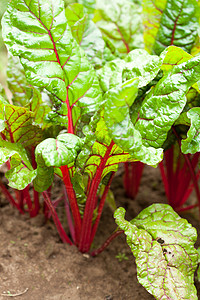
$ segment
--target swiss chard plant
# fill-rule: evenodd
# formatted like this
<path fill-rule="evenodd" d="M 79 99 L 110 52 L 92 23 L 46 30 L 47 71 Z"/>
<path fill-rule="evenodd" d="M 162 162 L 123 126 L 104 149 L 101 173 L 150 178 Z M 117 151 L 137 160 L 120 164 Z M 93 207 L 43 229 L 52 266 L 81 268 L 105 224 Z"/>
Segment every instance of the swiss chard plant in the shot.
<path fill-rule="evenodd" d="M 113 176 L 122 162 L 138 162 L 155 166 L 162 160 L 163 146 L 175 124 L 183 113 L 188 103 L 187 94 L 197 87 L 197 83 L 200 78 L 200 56 L 186 58 L 175 63 L 167 63 L 174 58 L 174 50 L 179 54 L 179 47 L 168 47 L 160 56 L 150 54 L 144 49 L 134 49 L 141 45 L 141 18 L 136 18 L 137 22 L 132 22 L 131 12 L 141 12 L 141 8 L 132 1 L 126 0 L 111 1 L 111 4 L 106 1 L 99 1 L 91 7 L 75 3 L 65 7 L 63 1 L 37 0 L 11 0 L 2 21 L 4 41 L 11 55 L 20 59 L 19 69 L 24 71 L 25 78 L 19 82 L 21 72 L 15 79 L 16 70 L 12 70 L 12 64 L 8 68 L 8 82 L 13 95 L 12 104 L 1 96 L 1 130 L 0 153 L 1 163 L 7 162 L 9 170 L 6 174 L 10 186 L 18 190 L 28 189 L 32 184 L 35 193 L 41 193 L 53 219 L 63 242 L 76 245 L 81 252 L 89 252 L 96 233 Z M 56 204 L 52 202 L 50 197 L 54 176 L 59 176 L 65 185 L 64 201 L 69 230 L 69 234 L 64 228 L 56 210 Z M 193 107 L 187 112 L 189 121 L 187 138 L 182 143 L 183 152 L 197 153 L 199 145 L 197 140 L 195 151 L 192 144 L 198 138 L 193 120 L 198 118 L 198 107 Z M 108 18 L 107 13 L 113 4 L 112 15 Z M 127 31 L 127 24 L 131 25 Z M 113 29 L 111 34 L 108 28 Z"/>
<path fill-rule="evenodd" d="M 144 38 L 145 49 L 150 53 L 159 55 L 166 47 L 171 45 L 181 47 L 178 49 L 174 48 L 174 54 L 166 58 L 163 67 L 163 71 L 167 72 L 175 65 L 179 64 L 184 61 L 199 53 L 199 6 L 196 1 L 174 1 L 170 0 L 150 2 L 144 0 L 142 3 L 143 10 Z M 172 131 L 169 135 L 168 140 L 163 147 L 167 150 L 164 155 L 164 161 L 160 163 L 160 168 L 165 189 L 169 204 L 176 209 L 183 210 L 191 208 L 199 205 L 200 194 L 198 185 L 199 173 L 198 169 L 199 153 L 199 148 L 191 150 L 186 153 L 184 147 L 180 147 L 181 140 L 186 138 L 188 129 L 191 124 L 191 118 L 188 118 L 190 114 L 193 115 L 193 107 L 199 106 L 199 88 L 196 84 L 187 94 L 187 103 L 181 116 L 178 121 L 174 124 Z M 186 206 L 185 203 L 194 188 L 198 199 L 197 204 Z M 198 132 L 196 137 L 198 138 Z"/>

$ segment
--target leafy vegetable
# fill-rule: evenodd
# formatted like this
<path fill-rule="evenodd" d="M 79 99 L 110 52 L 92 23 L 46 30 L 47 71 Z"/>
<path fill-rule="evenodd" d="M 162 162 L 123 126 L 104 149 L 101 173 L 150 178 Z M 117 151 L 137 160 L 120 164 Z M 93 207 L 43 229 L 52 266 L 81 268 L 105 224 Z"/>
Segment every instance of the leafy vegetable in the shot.
<path fill-rule="evenodd" d="M 68 23 L 71 28 L 73 36 L 81 47 L 83 48 L 90 62 L 97 67 L 101 66 L 103 62 L 103 56 L 105 45 L 101 32 L 98 28 L 93 21 L 89 20 L 88 15 L 84 13 L 84 7 L 79 4 L 72 4 L 66 8 L 66 15 Z"/>
<path fill-rule="evenodd" d="M 116 50 L 119 55 L 123 57 L 132 50 L 136 48 L 143 48 L 142 28 L 140 12 L 141 10 L 139 6 L 130 1 L 126 0 L 113 0 L 109 1 L 103 0 L 104 1 L 96 0 L 96 9 L 94 19 L 94 21 L 101 30 L 106 41 L 114 53 Z"/>
<path fill-rule="evenodd" d="M 36 0 L 28 5 L 25 0 L 11 2 L 4 16 L 3 25 L 3 32 L 4 40 L 12 54 L 20 56 L 21 62 L 25 70 L 26 77 L 28 82 L 41 88 L 45 88 L 52 95 L 53 103 L 53 109 L 48 116 L 52 121 L 56 118 L 56 123 L 67 127 L 71 133 L 76 129 L 77 123 L 82 115 L 93 112 L 97 109 L 101 96 L 100 91 L 95 73 L 91 65 L 87 63 L 87 60 L 82 50 L 73 38 L 70 30 L 67 26 L 63 2 L 60 0 L 52 5 L 51 1 L 40 1 L 40 7 L 39 9 Z"/>
<path fill-rule="evenodd" d="M 145 145 L 156 147 L 162 146 L 167 137 L 167 133 L 177 118 L 178 118 L 185 106 L 187 101 L 186 94 L 191 86 L 195 83 L 200 79 L 200 57 L 197 56 L 181 64 L 174 67 L 171 72 L 169 72 L 165 75 L 163 77 L 145 98 L 142 104 L 138 120 L 136 124 L 136 129 L 142 133 L 142 137 Z M 146 128 L 146 130 L 142 132 L 142 128 Z"/>
<path fill-rule="evenodd" d="M 55 3 L 49 0 L 32 1 L 22 0 L 11 0 L 2 22 L 4 40 L 10 53 L 15 57 L 9 57 L 8 72 L 9 87 L 13 95 L 12 104 L 1 97 L 0 123 L 2 142 L 1 152 L 7 157 L 3 159 L 11 168 L 6 175 L 16 188 L 23 188 L 23 195 L 31 208 L 28 194 L 29 184 L 33 185 L 35 193 L 42 193 L 47 209 L 45 214 L 52 216 L 63 242 L 76 245 L 81 252 L 89 252 L 96 233 L 106 199 L 109 195 L 110 185 L 120 162 L 140 162 L 155 166 L 162 160 L 163 150 L 175 123 L 182 122 L 188 110 L 198 103 L 197 96 L 193 91 L 199 93 L 197 82 L 200 78 L 199 56 L 193 57 L 176 47 L 169 47 L 160 56 L 148 54 L 145 49 L 134 49 L 143 47 L 141 6 L 130 0 L 104 1 L 79 1 L 75 3 L 59 0 Z M 56 211 L 56 203 L 51 201 L 50 196 L 55 173 L 62 179 L 65 186 L 64 203 L 70 234 L 69 238 L 60 221 Z M 168 0 L 160 21 L 168 14 L 170 4 Z M 188 114 L 187 121 L 191 126 L 188 137 L 193 127 L 192 117 Z M 27 180 L 23 180 L 22 170 L 28 172 Z M 196 22 L 195 16 L 191 21 L 193 33 Z M 158 36 L 160 28 L 154 36 Z M 193 2 L 191 12 L 195 6 Z M 18 148 L 19 141 L 22 148 Z M 162 3 L 163 10 L 166 5 Z"/>
<path fill-rule="evenodd" d="M 197 36 L 198 23 L 199 9 L 196 1 L 192 0 L 183 1 L 183 0 L 178 1 L 170 0 L 165 0 L 161 1 L 143 1 L 144 19 L 145 31 L 144 40 L 147 47 L 150 53 L 154 53 L 159 55 L 167 46 L 174 45 L 180 47 L 185 51 L 190 52 L 195 41 Z"/>
<path fill-rule="evenodd" d="M 136 218 L 129 222 L 124 219 L 125 211 L 123 208 L 118 208 L 115 213 L 116 224 L 122 229 L 127 237 L 127 242 L 136 259 L 137 269 L 137 276 L 140 283 L 157 299 L 197 299 L 197 295 L 195 287 L 193 283 L 194 279 L 194 273 L 197 267 L 198 255 L 197 250 L 193 247 L 197 237 L 196 230 L 185 220 L 178 216 L 169 205 L 161 204 L 154 204 L 143 210 Z"/>

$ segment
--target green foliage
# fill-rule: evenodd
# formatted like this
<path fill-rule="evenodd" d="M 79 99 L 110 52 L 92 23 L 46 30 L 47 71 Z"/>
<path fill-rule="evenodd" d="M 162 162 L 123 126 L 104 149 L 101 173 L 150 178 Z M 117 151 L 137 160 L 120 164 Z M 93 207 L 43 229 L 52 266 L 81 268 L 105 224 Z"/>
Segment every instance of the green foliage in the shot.
<path fill-rule="evenodd" d="M 12 99 L 7 100 L 4 93 L 0 92 L 0 163 L 10 162 L 10 169 L 6 175 L 12 188 L 23 189 L 32 182 L 36 190 L 44 194 L 61 236 L 64 231 L 57 219 L 54 208 L 45 191 L 53 184 L 54 173 L 64 180 L 73 221 L 71 225 L 73 242 L 81 252 L 88 252 L 95 235 L 105 200 L 110 198 L 111 207 L 116 207 L 109 189 L 113 174 L 117 171 L 119 163 L 139 161 L 155 167 L 162 159 L 163 148 L 175 141 L 170 137 L 174 127 L 184 125 L 182 147 L 183 153 L 194 153 L 199 150 L 199 120 L 200 92 L 199 88 L 200 72 L 200 54 L 193 57 L 191 53 L 198 50 L 197 35 L 199 24 L 199 9 L 195 0 L 179 1 L 167 0 L 155 1 L 143 0 L 142 8 L 138 1 L 124 0 L 98 1 L 89 0 L 69 1 L 31 0 L 11 0 L 2 21 L 4 40 L 10 54 L 7 67 L 8 86 L 12 94 Z M 193 230 L 166 206 L 163 214 L 160 206 L 156 206 L 159 211 L 156 233 L 149 227 L 143 229 L 139 218 L 130 223 L 123 220 L 123 213 L 117 217 L 128 236 L 128 240 L 138 261 L 140 280 L 150 292 L 160 298 L 165 291 L 174 299 L 179 299 L 178 293 L 185 293 L 184 299 L 189 299 L 189 294 L 196 296 L 192 279 L 193 273 L 196 266 L 196 253 L 192 246 L 196 236 Z M 187 236 L 181 241 L 174 231 L 158 231 L 167 215 L 172 217 L 169 221 L 169 228 L 178 222 L 195 237 L 189 242 Z M 146 271 L 147 264 L 155 262 L 159 266 L 157 274 L 152 267 L 149 280 Z M 174 282 L 175 296 L 169 288 L 170 277 L 178 280 Z M 172 245 L 168 242 L 163 245 L 159 244 L 158 239 L 170 240 L 179 242 Z M 143 212 L 156 216 L 155 206 Z M 160 290 L 152 283 L 157 280 L 163 284 Z M 188 266 L 188 257 L 193 262 Z M 67 240 L 66 233 L 61 239 Z M 140 244 L 134 238 L 139 237 Z M 174 257 L 169 255 L 174 251 Z M 188 278 L 183 282 L 183 276 Z M 179 258 L 182 264 L 178 264 Z"/>
<path fill-rule="evenodd" d="M 145 27 L 144 40 L 146 47 L 150 53 L 154 53 L 158 55 L 168 46 L 172 45 L 180 47 L 187 52 L 191 51 L 192 47 L 196 40 L 198 32 L 199 20 L 199 8 L 197 2 L 194 0 L 177 0 L 179 1 L 173 0 L 152 1 L 146 0 L 143 1 L 144 23 Z"/>

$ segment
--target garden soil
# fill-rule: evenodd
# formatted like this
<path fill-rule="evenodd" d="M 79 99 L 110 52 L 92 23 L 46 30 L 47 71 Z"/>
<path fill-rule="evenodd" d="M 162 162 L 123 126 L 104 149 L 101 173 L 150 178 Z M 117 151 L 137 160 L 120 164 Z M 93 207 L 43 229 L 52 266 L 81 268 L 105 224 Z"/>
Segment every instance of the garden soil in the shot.
<path fill-rule="evenodd" d="M 76 247 L 62 244 L 53 223 L 49 221 L 45 224 L 42 214 L 30 220 L 27 215 L 21 215 L 7 203 L 2 195 L 0 198 L 0 300 L 10 299 L 29 300 L 128 300 L 148 300 L 155 299 L 137 282 L 136 271 L 136 267 L 134 259 L 129 248 L 125 243 L 125 239 L 122 235 L 117 237 L 109 246 L 106 250 L 97 257 L 93 258 L 86 254 L 82 254 L 77 251 Z M 144 208 L 155 202 L 166 202 L 164 190 L 161 180 L 159 170 L 149 167 L 145 167 L 139 192 L 135 200 L 127 199 L 122 185 L 123 169 L 121 168 L 114 179 L 112 189 L 115 195 L 117 206 L 123 206 L 127 211 L 126 218 L 129 220 L 133 218 Z M 98 248 L 113 231 L 116 227 L 112 216 L 113 214 L 108 205 L 106 205 L 93 247 Z M 198 210 L 182 215 L 182 216 L 188 219 L 199 231 L 200 227 L 199 225 Z M 55 189 L 55 198 L 59 197 L 61 193 L 61 187 L 58 185 Z M 196 282 L 199 298 L 200 300 L 200 285 Z M 196 247 L 200 245 L 200 241 L 197 241 Z M 60 207 L 58 209 L 62 212 L 64 208 Z"/>

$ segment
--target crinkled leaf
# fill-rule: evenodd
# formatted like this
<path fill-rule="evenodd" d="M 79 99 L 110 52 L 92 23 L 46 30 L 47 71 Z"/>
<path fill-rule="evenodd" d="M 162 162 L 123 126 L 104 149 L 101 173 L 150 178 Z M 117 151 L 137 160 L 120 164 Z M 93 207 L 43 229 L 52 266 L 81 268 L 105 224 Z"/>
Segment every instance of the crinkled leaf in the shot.
<path fill-rule="evenodd" d="M 16 189 L 20 190 L 24 189 L 27 185 L 31 183 L 32 181 L 36 176 L 36 171 L 34 170 L 33 169 L 28 157 L 27 153 L 23 146 L 21 144 L 17 143 L 14 144 L 3 140 L 0 140 L 0 165 L 1 165 L 6 162 L 11 158 L 10 164 L 11 166 L 10 170 L 6 173 L 6 176 L 9 181 L 9 186 Z"/>
<path fill-rule="evenodd" d="M 193 46 L 191 50 L 191 54 L 194 56 L 197 55 L 200 51 L 200 28 L 198 28 L 197 33 L 198 31 L 198 35 L 197 35 L 195 43 L 194 42 Z M 199 3 L 198 1 L 198 4 L 200 7 Z M 200 18 L 199 19 L 200 21 Z"/>
<path fill-rule="evenodd" d="M 7 78 L 8 86 L 10 90 L 12 93 L 12 101 L 14 105 L 21 106 L 25 106 L 29 103 L 32 96 L 33 90 L 33 89 L 27 82 L 25 75 L 24 69 L 21 64 L 18 57 L 14 57 L 10 55 L 9 54 L 7 69 Z"/>
<path fill-rule="evenodd" d="M 68 122 L 75 127 L 82 114 L 90 113 L 96 110 L 101 99 L 101 95 L 96 75 L 93 69 L 82 50 L 72 36 L 71 32 L 66 20 L 63 0 L 59 0 L 55 2 L 48 0 L 41 0 L 39 4 L 37 0 L 30 1 L 26 0 L 14 0 L 9 3 L 7 11 L 4 16 L 3 21 L 4 40 L 10 52 L 15 56 L 20 56 L 22 64 L 25 70 L 26 77 L 29 83 L 40 88 L 45 88 L 52 95 L 54 106 L 52 110 L 49 114 L 49 118 L 64 126 L 68 126 Z"/>
<path fill-rule="evenodd" d="M 22 162 L 20 157 L 13 155 L 10 161 L 10 164 L 11 168 L 6 174 L 6 176 L 9 181 L 9 186 L 11 186 L 13 188 L 20 190 L 24 189 L 25 187 L 33 181 L 36 176 L 36 170 L 31 170 L 26 167 Z"/>
<path fill-rule="evenodd" d="M 167 137 L 167 134 L 173 124 L 181 113 L 187 101 L 186 94 L 191 86 L 195 83 L 200 79 L 200 56 L 197 56 L 181 64 L 174 67 L 171 72 L 167 73 L 147 95 L 144 100 L 141 107 L 139 114 L 138 120 L 135 126 L 137 130 L 141 133 L 143 140 L 144 145 L 148 146 L 152 146 L 156 148 L 162 146 Z"/>
<path fill-rule="evenodd" d="M 145 50 L 141 49 L 131 50 L 124 60 L 120 59 L 119 58 L 105 64 L 105 66 L 98 72 L 100 81 L 101 88 L 105 92 L 114 87 L 121 84 L 126 81 L 130 79 L 138 78 L 139 82 L 138 87 L 140 88 L 145 86 L 155 78 L 159 71 L 161 67 L 163 59 L 157 56 L 148 54 Z"/>
<path fill-rule="evenodd" d="M 99 77 L 100 85 L 103 91 L 103 92 L 107 92 L 108 90 L 113 88 L 118 85 L 121 85 L 123 82 L 123 71 L 125 68 L 126 64 L 124 60 L 118 58 L 114 60 L 105 64 L 105 66 L 101 69 L 100 69 L 98 73 Z"/>
<path fill-rule="evenodd" d="M 197 4 L 195 0 L 165 0 L 159 1 L 143 0 L 143 14 L 145 31 L 144 32 L 144 40 L 146 49 L 151 53 L 154 53 L 158 55 L 169 45 L 174 45 L 180 47 L 186 51 L 186 52 L 190 52 L 193 45 L 196 39 L 197 34 L 198 24 L 199 9 Z"/>
<path fill-rule="evenodd" d="M 113 88 L 109 90 L 104 96 L 105 102 L 105 110 L 104 115 L 105 123 L 108 129 L 109 134 L 113 139 L 115 143 L 121 146 L 121 148 L 128 152 L 138 151 L 142 144 L 141 137 L 139 133 L 134 127 L 131 121 L 129 112 L 129 108 L 133 103 L 137 95 L 138 91 L 138 85 L 139 81 L 138 78 L 127 81 L 124 85 Z"/>
<path fill-rule="evenodd" d="M 34 123 L 44 128 L 47 127 L 47 124 L 42 124 L 45 123 L 45 117 L 51 109 L 46 102 L 42 100 L 42 93 L 34 87 L 29 84 L 26 79 L 24 68 L 22 66 L 18 57 L 9 56 L 7 70 L 7 78 L 8 86 L 12 94 L 12 100 L 13 104 L 17 106 L 21 106 L 26 108 L 33 112 Z"/>
<path fill-rule="evenodd" d="M 6 140 L 11 142 L 14 143 L 21 143 L 24 147 L 35 146 L 41 139 L 41 131 L 39 127 L 33 125 L 33 114 L 25 108 L 23 107 L 18 107 L 10 104 L 7 104 L 3 105 L 3 116 L 4 120 L 5 128 L 2 132 L 3 135 Z"/>
<path fill-rule="evenodd" d="M 191 120 L 191 124 L 190 128 L 187 133 L 187 138 L 181 142 L 181 149 L 184 154 L 189 153 L 193 154 L 200 151 L 200 108 L 198 107 L 197 107 L 190 109 L 187 113 L 187 117 Z"/>
<path fill-rule="evenodd" d="M 57 139 L 49 138 L 41 142 L 36 148 L 35 153 L 37 165 L 37 176 L 34 182 L 34 186 L 37 191 L 43 191 L 47 189 L 51 184 L 53 180 L 54 167 L 61 167 L 61 166 L 73 164 L 76 158 L 77 154 L 81 149 L 82 143 L 81 139 L 76 136 L 72 134 L 66 133 L 58 135 Z"/>
<path fill-rule="evenodd" d="M 144 39 L 145 49 L 150 53 L 152 53 L 153 48 L 160 24 L 160 21 L 163 11 L 165 8 L 167 0 L 154 0 L 156 1 L 148 0 L 143 0 L 142 3 L 143 8 L 143 12 L 142 17 L 143 15 L 144 33 Z"/>
<path fill-rule="evenodd" d="M 175 66 L 185 62 L 192 58 L 192 55 L 189 54 L 182 49 L 178 47 L 174 46 L 169 46 L 161 55 L 164 59 L 161 68 L 165 73 L 169 71 Z"/>
<path fill-rule="evenodd" d="M 200 283 L 200 266 L 199 265 L 197 270 L 197 279 Z M 198 254 L 198 265 L 199 263 L 200 264 L 200 251 L 200 246 L 197 250 Z"/>
<path fill-rule="evenodd" d="M 149 55 L 145 50 L 141 49 L 131 51 L 125 58 L 126 65 L 125 69 L 123 73 L 123 78 L 127 80 L 133 78 L 139 78 L 139 86 L 140 88 L 147 85 L 150 82 L 155 78 L 159 71 L 161 67 L 163 59 L 162 58 L 155 55 Z"/>
<path fill-rule="evenodd" d="M 194 247 L 197 237 L 196 229 L 184 219 L 181 218 L 169 205 L 161 204 L 154 204 L 143 210 L 136 218 L 129 222 L 124 219 L 125 211 L 123 208 L 118 208 L 114 215 L 118 226 L 122 229 L 127 237 L 127 242 L 136 258 L 137 270 L 137 276 L 140 283 L 157 299 L 169 299 L 178 300 L 183 299 L 188 300 L 193 299 L 197 299 L 197 295 L 195 287 L 193 283 L 194 279 L 194 273 L 197 267 L 198 256 L 197 251 Z"/>
<path fill-rule="evenodd" d="M 161 57 L 164 58 L 161 68 L 163 70 L 164 74 L 169 71 L 172 70 L 173 67 L 189 60 L 193 57 L 193 56 L 189 54 L 182 49 L 178 47 L 174 46 L 169 46 L 166 50 L 162 52 Z M 198 88 L 198 83 L 196 83 L 192 86 L 200 93 L 199 86 Z"/>
<path fill-rule="evenodd" d="M 136 161 L 138 160 L 148 164 L 154 166 L 162 160 L 162 149 L 154 149 L 151 147 L 144 147 L 140 132 L 136 130 L 131 120 L 130 115 L 130 107 L 133 103 L 137 95 L 138 89 L 138 79 L 133 79 L 128 81 L 122 85 L 109 90 L 104 97 L 105 101 L 104 108 L 105 106 L 104 118 L 109 134 L 112 138 L 115 143 L 126 152 L 130 154 L 131 159 Z"/>
<path fill-rule="evenodd" d="M 98 28 L 94 23 L 94 22 L 88 19 L 88 15 L 85 14 L 83 6 L 77 3 L 71 5 L 66 8 L 66 15 L 69 26 L 71 27 L 72 33 L 74 37 L 78 43 L 84 50 L 90 62 L 97 67 L 99 67 L 102 65 L 103 55 L 105 44 L 104 40 L 103 40 L 101 32 Z"/>
<path fill-rule="evenodd" d="M 169 46 L 166 50 L 162 52 L 161 57 L 164 58 L 161 68 L 163 71 L 165 75 L 168 71 L 172 70 L 173 67 L 189 60 L 193 57 L 193 56 L 189 54 L 182 49 L 178 47 L 174 46 Z M 193 87 L 199 94 L 200 92 L 198 82 L 194 84 Z M 190 89 L 187 94 L 187 98 L 192 98 L 194 92 L 190 93 Z M 190 94 L 192 95 L 189 95 Z M 194 96 L 195 98 L 195 95 Z"/>
<path fill-rule="evenodd" d="M 39 126 L 43 129 L 44 129 L 48 128 L 51 124 L 48 123 L 46 119 L 46 117 L 51 110 L 51 108 L 42 98 L 42 94 L 37 89 L 33 89 L 32 99 L 31 97 L 30 102 L 27 106 L 29 110 L 33 112 L 33 114 L 34 124 Z"/>
<path fill-rule="evenodd" d="M 164 10 L 160 21 L 160 25 L 157 33 L 153 49 L 153 53 L 154 53 L 159 55 L 166 47 L 170 45 L 174 45 L 180 47 L 187 52 L 191 52 L 190 51 L 196 39 L 197 34 L 198 24 L 199 9 L 197 4 L 195 0 L 167 0 L 166 6 Z"/>
<path fill-rule="evenodd" d="M 142 48 L 143 46 L 142 26 L 141 11 L 140 7 L 128 0 L 113 0 L 109 1 L 105 0 L 97 0 L 96 10 L 95 12 L 94 21 L 100 29 L 102 33 L 105 38 L 110 40 L 115 49 L 119 52 L 121 56 L 125 56 L 128 52 L 136 48 Z"/>

